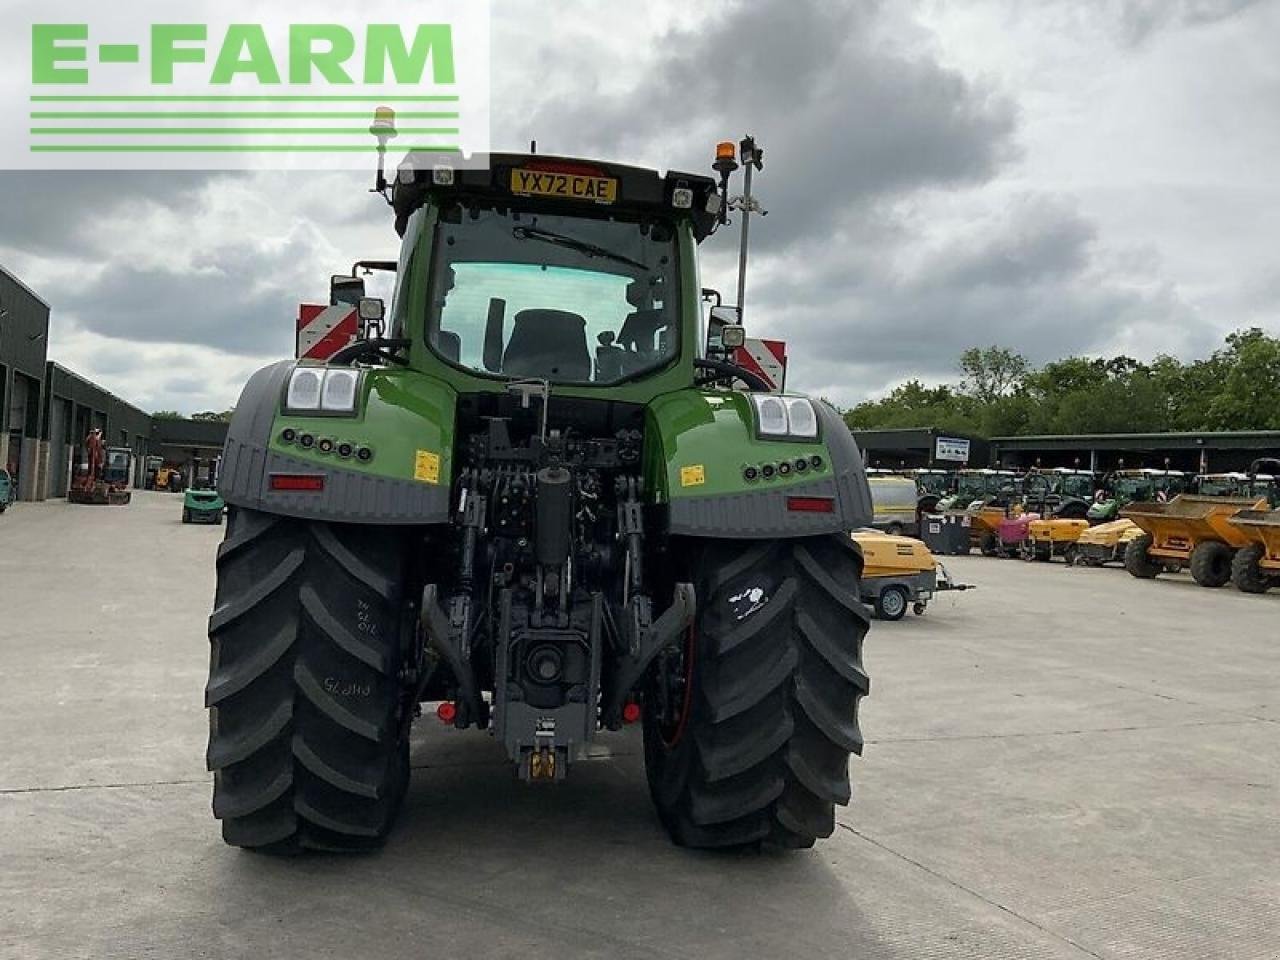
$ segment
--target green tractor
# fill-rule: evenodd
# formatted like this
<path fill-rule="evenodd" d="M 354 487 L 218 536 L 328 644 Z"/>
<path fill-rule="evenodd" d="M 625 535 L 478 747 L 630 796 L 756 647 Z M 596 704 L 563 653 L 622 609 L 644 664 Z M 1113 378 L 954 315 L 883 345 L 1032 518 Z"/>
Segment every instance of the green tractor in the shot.
<path fill-rule="evenodd" d="M 856 710 L 870 686 L 860 658 L 870 612 L 859 600 L 862 557 L 849 532 L 871 523 L 871 501 L 860 452 L 835 409 L 821 401 L 778 392 L 728 358 L 744 336 L 739 312 L 708 342 L 698 278 L 698 246 L 738 208 L 745 228 L 760 151 L 749 138 L 740 145 L 748 173 L 744 198 L 728 199 L 735 145 L 719 145 L 715 178 L 534 154 L 491 154 L 487 169 L 466 169 L 410 153 L 390 185 L 378 174 L 402 240 L 395 298 L 385 328 L 378 300 L 357 305 L 370 335 L 318 365 L 288 361 L 259 370 L 243 389 L 226 442 L 219 487 L 229 510 L 212 616 L 208 766 L 214 773 L 213 811 L 229 844 L 269 851 L 369 849 L 385 840 L 407 789 L 410 727 L 425 702 L 450 729 L 486 731 L 500 743 L 523 781 L 560 782 L 591 742 L 630 723 L 642 723 L 647 782 L 659 818 L 676 843 L 693 847 L 808 846 L 833 832 L 835 806 L 849 802 L 849 755 L 863 750 Z"/>
<path fill-rule="evenodd" d="M 1104 479 L 1104 493 L 1097 497 L 1087 510 L 1086 519 L 1093 525 L 1111 522 L 1119 517 L 1121 509 L 1132 502 L 1170 499 L 1190 488 L 1190 477 L 1184 472 L 1166 469 L 1142 468 L 1115 470 Z"/>

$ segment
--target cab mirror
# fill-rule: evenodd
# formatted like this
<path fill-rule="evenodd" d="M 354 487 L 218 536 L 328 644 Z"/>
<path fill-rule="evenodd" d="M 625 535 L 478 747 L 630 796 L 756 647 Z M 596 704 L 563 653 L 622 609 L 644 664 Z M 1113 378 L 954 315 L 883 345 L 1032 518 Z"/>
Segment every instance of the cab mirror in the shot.
<path fill-rule="evenodd" d="M 711 307 L 708 315 L 707 342 L 706 346 L 708 356 L 724 356 L 743 343 L 740 339 L 737 343 L 731 343 L 726 340 L 726 332 L 731 339 L 738 335 L 732 331 L 740 331 L 744 329 L 739 322 L 739 314 L 736 307 L 719 305 Z"/>
<path fill-rule="evenodd" d="M 346 275 L 332 275 L 330 282 L 330 305 L 338 305 L 342 304 L 356 306 L 365 298 L 365 286 L 363 278 Z"/>

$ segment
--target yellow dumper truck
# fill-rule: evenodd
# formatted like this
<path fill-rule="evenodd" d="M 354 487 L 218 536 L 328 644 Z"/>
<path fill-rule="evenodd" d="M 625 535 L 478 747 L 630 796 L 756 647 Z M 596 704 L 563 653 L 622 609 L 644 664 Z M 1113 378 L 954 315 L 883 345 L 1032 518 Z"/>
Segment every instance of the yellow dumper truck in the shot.
<path fill-rule="evenodd" d="M 1231 579 L 1233 558 L 1238 550 L 1249 545 L 1251 538 L 1241 526 L 1229 521 L 1243 510 L 1264 511 L 1267 507 L 1266 498 L 1209 497 L 1183 494 L 1168 502 L 1143 502 L 1130 504 L 1121 513 L 1145 531 L 1128 544 L 1125 559 L 1126 570 L 1135 577 L 1145 579 L 1155 578 L 1161 571 L 1189 568 L 1193 578 L 1202 586 L 1216 588 L 1224 585 Z"/>

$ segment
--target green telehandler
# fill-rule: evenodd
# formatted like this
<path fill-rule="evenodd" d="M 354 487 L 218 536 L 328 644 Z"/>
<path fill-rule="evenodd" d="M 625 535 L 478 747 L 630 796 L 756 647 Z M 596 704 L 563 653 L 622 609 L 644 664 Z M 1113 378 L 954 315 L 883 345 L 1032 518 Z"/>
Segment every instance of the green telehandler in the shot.
<path fill-rule="evenodd" d="M 856 709 L 870 687 L 860 654 L 870 615 L 860 598 L 861 554 L 849 535 L 873 518 L 861 454 L 835 409 L 818 399 L 764 391 L 767 383 L 728 359 L 743 337 L 740 309 L 708 344 L 698 281 L 698 245 L 739 209 L 745 253 L 751 170 L 761 168 L 761 150 L 750 139 L 717 147 L 716 178 L 535 154 L 491 154 L 482 170 L 410 153 L 388 185 L 380 164 L 375 188 L 391 202 L 402 244 L 393 306 L 384 326 L 380 301 L 358 304 L 368 335 L 320 364 L 284 361 L 254 373 L 242 392 L 227 438 L 218 487 L 229 508 L 212 616 L 208 764 L 214 775 L 213 811 L 229 844 L 269 851 L 369 849 L 387 837 L 407 788 L 409 727 L 425 702 L 450 729 L 487 731 L 503 746 L 521 780 L 561 781 L 590 742 L 630 723 L 642 723 L 647 780 L 658 817 L 676 843 L 693 847 L 806 846 L 834 831 L 834 807 L 850 801 L 849 756 L 863 749 Z M 746 196 L 729 199 L 730 174 L 747 165 Z M 374 129 L 394 122 L 380 110 Z"/>

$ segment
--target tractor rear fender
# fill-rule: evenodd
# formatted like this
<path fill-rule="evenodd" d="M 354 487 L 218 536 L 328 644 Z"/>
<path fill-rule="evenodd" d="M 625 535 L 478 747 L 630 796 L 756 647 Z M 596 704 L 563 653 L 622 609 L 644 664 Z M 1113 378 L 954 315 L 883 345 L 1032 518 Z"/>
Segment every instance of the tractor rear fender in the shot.
<path fill-rule="evenodd" d="M 244 387 L 229 427 L 218 490 L 228 503 L 261 511 L 309 519 L 372 524 L 433 524 L 447 522 L 450 508 L 456 393 L 440 381 L 409 369 L 364 369 L 353 415 L 284 413 L 285 384 L 296 363 L 285 360 L 257 371 Z"/>
<path fill-rule="evenodd" d="M 647 408 L 645 479 L 650 498 L 666 512 L 668 532 L 675 535 L 726 538 L 798 537 L 852 530 L 872 523 L 872 504 L 861 453 L 839 414 L 824 401 L 812 401 L 820 425 L 817 439 L 768 439 L 760 437 L 750 396 L 742 392 L 688 389 L 661 396 Z"/>

